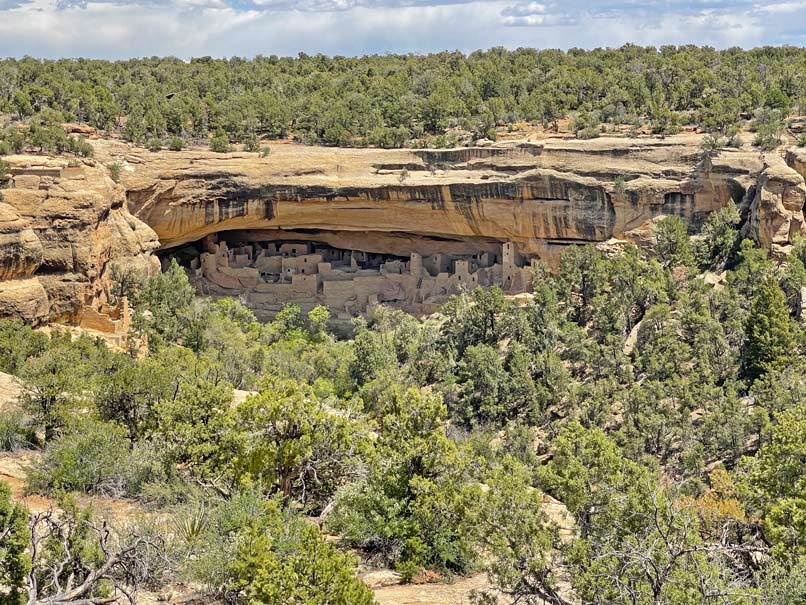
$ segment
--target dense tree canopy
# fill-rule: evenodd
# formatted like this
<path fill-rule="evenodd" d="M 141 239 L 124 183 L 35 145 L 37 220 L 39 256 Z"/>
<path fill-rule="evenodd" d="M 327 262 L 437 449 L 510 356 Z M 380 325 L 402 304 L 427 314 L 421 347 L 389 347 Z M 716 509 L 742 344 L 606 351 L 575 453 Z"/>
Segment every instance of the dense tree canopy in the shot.
<path fill-rule="evenodd" d="M 215 150 L 225 151 L 231 141 L 254 147 L 255 135 L 272 139 L 290 134 L 307 143 L 396 147 L 438 134 L 437 146 L 452 143 L 445 130 L 457 125 L 477 137 L 494 136 L 496 127 L 527 120 L 555 127 L 559 118 L 574 114 L 573 128 L 582 136 L 597 136 L 603 127 L 648 124 L 655 133 L 671 133 L 688 123 L 729 138 L 740 115 L 755 116 L 760 146 L 775 145 L 788 110 L 806 105 L 806 50 L 794 47 L 720 50 L 693 46 L 650 48 L 629 45 L 616 49 L 574 50 L 494 49 L 470 53 L 446 52 L 428 55 L 375 55 L 354 58 L 315 56 L 214 59 L 205 56 L 187 62 L 173 58 L 151 58 L 112 62 L 85 59 L 42 61 L 31 58 L 0 60 L 0 112 L 30 122 L 29 144 L 46 150 L 66 147 L 70 142 L 51 127 L 54 114 L 104 130 L 119 130 L 126 139 L 146 144 L 181 146 L 181 139 L 214 137 Z M 13 149 L 21 144 L 17 133 L 9 131 L 2 145 Z"/>

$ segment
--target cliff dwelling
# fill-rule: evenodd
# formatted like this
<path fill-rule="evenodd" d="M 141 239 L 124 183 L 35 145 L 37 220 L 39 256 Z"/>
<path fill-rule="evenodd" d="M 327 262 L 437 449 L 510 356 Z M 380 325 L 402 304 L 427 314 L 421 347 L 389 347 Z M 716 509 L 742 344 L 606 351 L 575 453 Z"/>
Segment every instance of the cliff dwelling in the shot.
<path fill-rule="evenodd" d="M 289 301 L 306 310 L 323 303 L 342 327 L 375 304 L 390 304 L 419 315 L 433 312 L 452 295 L 475 286 L 499 285 L 510 294 L 529 290 L 531 259 L 538 259 L 555 271 L 567 246 L 615 241 L 645 245 L 652 242 L 653 225 L 662 216 L 677 215 L 687 222 L 692 235 L 710 214 L 733 201 L 746 218 L 742 233 L 780 257 L 803 230 L 805 150 L 788 150 L 786 157 L 744 149 L 722 151 L 704 166 L 700 164 L 699 136 L 679 135 L 663 139 L 544 140 L 540 144 L 502 143 L 500 147 L 445 150 L 341 149 L 277 145 L 269 158 L 246 153 L 217 154 L 200 150 L 153 153 L 141 151 L 115 140 L 96 141 L 96 159 L 74 166 L 67 159 L 17 155 L 10 160 L 10 186 L 3 191 L 2 213 L 6 246 L 0 302 L 4 314 L 36 324 L 58 321 L 104 325 L 126 317 L 122 310 L 110 308 L 114 266 L 121 265 L 151 276 L 173 256 L 184 266 L 202 295 L 239 297 L 263 319 L 269 319 Z M 120 183 L 109 178 L 107 165 L 121 164 Z"/>
<path fill-rule="evenodd" d="M 337 233 L 287 233 L 268 230 L 245 232 L 225 232 L 209 235 L 197 242 L 168 251 L 162 255 L 163 263 L 175 257 L 188 271 L 199 292 L 204 295 L 238 297 L 260 317 L 272 317 L 284 304 L 293 303 L 307 311 L 319 304 L 329 307 L 335 319 L 345 320 L 366 312 L 375 304 L 393 305 L 415 314 L 433 313 L 451 296 L 478 286 L 498 286 L 510 293 L 523 292 L 531 288 L 531 262 L 520 255 L 514 243 L 478 242 L 444 242 L 444 248 L 453 252 L 438 252 L 439 242 L 410 240 L 415 244 L 409 254 L 383 252 L 371 246 L 351 247 L 337 246 L 332 243 L 341 239 Z M 366 244 L 373 240 L 372 234 L 363 234 Z"/>

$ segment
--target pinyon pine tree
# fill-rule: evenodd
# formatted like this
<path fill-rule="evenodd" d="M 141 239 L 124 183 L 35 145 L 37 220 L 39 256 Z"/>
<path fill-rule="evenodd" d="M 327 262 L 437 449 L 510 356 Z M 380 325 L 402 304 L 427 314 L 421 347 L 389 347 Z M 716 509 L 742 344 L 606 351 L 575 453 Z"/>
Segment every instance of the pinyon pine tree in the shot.
<path fill-rule="evenodd" d="M 771 370 L 781 369 L 792 356 L 795 345 L 795 337 L 784 295 L 774 278 L 769 277 L 761 287 L 753 302 L 747 322 L 744 360 L 744 370 L 746 375 L 753 380 Z"/>

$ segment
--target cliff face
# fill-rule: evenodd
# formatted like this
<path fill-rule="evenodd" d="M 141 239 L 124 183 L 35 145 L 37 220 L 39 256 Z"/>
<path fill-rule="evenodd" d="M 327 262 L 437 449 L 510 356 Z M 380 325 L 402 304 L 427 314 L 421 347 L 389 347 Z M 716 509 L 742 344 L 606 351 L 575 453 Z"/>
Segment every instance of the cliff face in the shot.
<path fill-rule="evenodd" d="M 150 274 L 159 269 L 155 250 L 174 251 L 210 236 L 241 242 L 311 241 L 331 248 L 407 259 L 414 253 L 432 259 L 434 271 L 455 271 L 448 257 L 446 269 L 437 269 L 440 254 L 454 258 L 485 254 L 490 267 L 499 262 L 503 244 L 512 242 L 520 268 L 537 256 L 555 267 L 563 250 L 570 244 L 620 239 L 647 240 L 658 216 L 674 214 L 686 219 L 694 232 L 710 213 L 733 200 L 748 214 L 744 232 L 775 252 L 784 252 L 794 236 L 804 231 L 806 151 L 792 149 L 783 160 L 776 153 L 765 156 L 752 149 L 727 150 L 703 161 L 697 135 L 683 135 L 664 139 L 601 138 L 590 141 L 553 139 L 456 150 L 396 150 L 316 148 L 277 143 L 268 157 L 243 153 L 217 154 L 199 150 L 150 153 L 116 141 L 95 140 L 96 159 L 79 162 L 33 156 L 10 156 L 12 180 L 0 203 L 0 313 L 39 323 L 51 320 L 80 321 L 86 309 L 100 310 L 108 302 L 111 266 L 115 263 Z M 107 166 L 114 161 L 121 164 L 120 184 L 112 182 Z M 211 243 L 195 244 L 197 253 Z"/>
<path fill-rule="evenodd" d="M 359 233 L 363 251 L 408 255 L 413 239 L 424 238 L 464 242 L 514 242 L 522 254 L 541 257 L 551 263 L 566 244 L 601 241 L 622 236 L 661 215 L 676 214 L 686 219 L 694 230 L 712 211 L 732 200 L 742 204 L 765 165 L 755 151 L 725 151 L 704 168 L 699 161 L 698 138 L 689 136 L 665 139 L 570 141 L 554 140 L 501 147 L 434 151 L 344 150 L 277 145 L 266 159 L 253 154 L 216 155 L 205 152 L 121 154 L 125 164 L 122 178 L 131 212 L 153 227 L 165 249 L 226 230 L 321 230 L 343 234 L 355 245 L 354 233 Z"/>
<path fill-rule="evenodd" d="M 54 320 L 79 321 L 84 307 L 99 308 L 108 301 L 110 261 L 137 268 L 147 274 L 157 271 L 159 266 L 152 253 L 160 245 L 156 234 L 145 224 L 130 214 L 126 208 L 124 191 L 111 180 L 105 167 L 89 160 L 68 165 L 67 160 L 30 156 L 12 156 L 4 159 L 10 163 L 12 179 L 9 188 L 3 190 L 0 206 L 0 312 L 4 316 L 14 316 L 35 324 Z"/>
<path fill-rule="evenodd" d="M 773 253 L 785 251 L 795 236 L 804 232 L 804 219 L 803 210 L 806 203 L 806 183 L 802 175 L 806 173 L 806 165 L 798 159 L 803 156 L 794 150 L 787 154 L 786 161 L 777 154 L 770 154 L 764 157 L 764 167 L 758 178 L 754 196 L 750 208 L 750 219 L 746 227 L 746 234 L 755 239 L 761 246 L 772 249 Z"/>

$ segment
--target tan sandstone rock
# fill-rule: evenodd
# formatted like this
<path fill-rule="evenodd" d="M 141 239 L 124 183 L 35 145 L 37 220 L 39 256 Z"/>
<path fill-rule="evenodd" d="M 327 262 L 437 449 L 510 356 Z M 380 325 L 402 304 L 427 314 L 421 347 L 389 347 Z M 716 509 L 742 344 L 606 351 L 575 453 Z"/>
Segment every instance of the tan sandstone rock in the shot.
<path fill-rule="evenodd" d="M 159 245 L 156 233 L 127 211 L 123 189 L 111 180 L 105 167 L 90 160 L 70 165 L 66 159 L 21 155 L 7 157 L 12 177 L 11 187 L 3 191 L 0 206 L 0 315 L 18 317 L 34 324 L 55 320 L 77 320 L 84 305 L 99 306 L 108 300 L 110 261 L 120 262 L 148 274 L 158 271 L 159 264 L 152 253 Z"/>
<path fill-rule="evenodd" d="M 801 175 L 776 154 L 770 154 L 765 157 L 766 164 L 758 179 L 755 194 L 751 206 L 751 217 L 747 227 L 747 234 L 754 239 L 763 247 L 771 249 L 774 254 L 784 254 L 796 235 L 806 233 L 803 211 L 806 200 L 806 183 Z"/>
<path fill-rule="evenodd" d="M 803 227 L 805 155 L 800 149 L 789 150 L 786 162 L 773 154 L 764 157 L 752 148 L 724 150 L 704 162 L 697 135 L 687 134 L 664 138 L 600 138 L 588 141 L 557 139 L 486 144 L 471 148 L 430 150 L 335 149 L 274 142 L 269 157 L 251 153 L 216 154 L 203 149 L 151 152 L 115 140 L 93 139 L 96 159 L 82 160 L 36 156 L 10 156 L 12 182 L 0 206 L 0 313 L 38 323 L 58 319 L 79 322 L 85 306 L 106 314 L 111 268 L 116 265 L 149 274 L 159 269 L 153 251 L 185 245 L 224 231 L 243 241 L 314 240 L 335 248 L 411 259 L 439 255 L 500 254 L 503 245 L 514 245 L 520 269 L 537 256 L 555 268 L 567 245 L 593 242 L 612 249 L 628 240 L 644 245 L 652 239 L 655 222 L 662 216 L 679 215 L 695 230 L 710 214 L 732 200 L 750 213 L 746 232 L 779 253 Z M 403 300 L 419 279 L 406 264 L 396 274 L 393 260 L 380 276 L 357 274 L 350 293 L 339 279 L 330 279 L 322 296 L 344 301 L 347 312 L 389 300 Z M 254 299 L 270 305 L 276 285 L 262 282 L 256 267 L 216 267 L 221 288 L 251 288 Z M 308 304 L 317 278 L 302 274 L 292 279 L 292 294 Z M 433 270 L 452 279 L 471 275 L 459 264 Z M 120 184 L 111 181 L 107 165 L 120 162 Z M 429 300 L 448 294 L 439 290 Z M 490 279 L 507 279 L 492 272 Z"/>
<path fill-rule="evenodd" d="M 560 140 L 449 150 L 336 149 L 276 144 L 266 159 L 254 154 L 216 154 L 198 150 L 151 153 L 109 142 L 102 150 L 110 158 L 123 162 L 122 183 L 126 190 L 130 210 L 155 230 L 164 249 L 200 239 L 209 234 L 229 230 L 324 230 L 333 246 L 355 247 L 358 238 L 364 251 L 386 253 L 410 252 L 412 239 L 425 246 L 436 240 L 458 248 L 470 241 L 473 247 L 512 241 L 523 254 L 540 257 L 552 264 L 568 243 L 598 242 L 621 236 L 660 215 L 679 214 L 695 227 L 712 211 L 725 205 L 730 198 L 740 204 L 763 165 L 757 153 L 749 151 L 720 154 L 704 172 L 700 166 L 699 137 L 688 135 L 663 139 L 600 138 L 592 141 Z"/>

